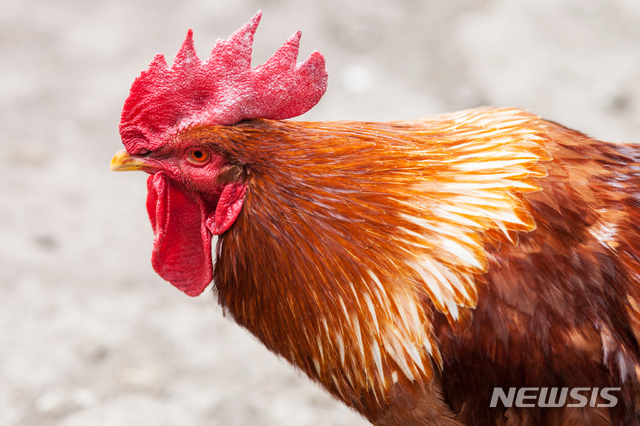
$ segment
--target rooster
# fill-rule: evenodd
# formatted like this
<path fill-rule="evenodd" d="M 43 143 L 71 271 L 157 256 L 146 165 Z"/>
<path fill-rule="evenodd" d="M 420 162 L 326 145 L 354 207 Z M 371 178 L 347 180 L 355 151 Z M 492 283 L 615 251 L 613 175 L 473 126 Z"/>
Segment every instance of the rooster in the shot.
<path fill-rule="evenodd" d="M 295 33 L 264 65 L 250 68 L 252 39 L 261 16 L 260 12 L 227 40 L 218 40 L 207 62 L 198 60 L 190 31 L 170 68 L 159 54 L 134 82 L 122 113 L 120 132 L 125 149 L 112 158 L 111 170 L 141 170 L 149 173 L 147 207 L 154 234 L 152 264 L 157 274 L 191 297 L 199 295 L 211 283 L 225 314 L 256 336 L 263 344 L 376 425 L 640 425 L 639 387 L 640 383 L 640 150 L 632 145 L 605 143 L 518 109 L 479 108 L 416 120 L 388 122 L 318 122 L 284 121 L 310 110 L 326 91 L 327 81 L 323 55 L 314 51 L 304 62 L 296 64 L 300 33 Z M 577 404 L 573 392 L 559 408 L 504 403 L 510 389 L 571 389 L 589 389 L 580 394 L 589 404 Z M 616 402 L 609 400 L 595 389 L 613 388 Z M 498 404 L 491 400 L 497 388 L 504 392 Z M 211 244 L 217 235 L 214 267 Z M 526 403 L 537 399 L 525 393 Z"/>

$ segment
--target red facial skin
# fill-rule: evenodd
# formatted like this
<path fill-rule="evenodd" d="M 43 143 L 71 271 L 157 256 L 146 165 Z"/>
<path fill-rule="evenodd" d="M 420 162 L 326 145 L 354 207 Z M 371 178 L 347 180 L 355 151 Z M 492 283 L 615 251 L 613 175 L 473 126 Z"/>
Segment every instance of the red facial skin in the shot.
<path fill-rule="evenodd" d="M 232 226 L 241 209 L 246 188 L 243 182 L 221 182 L 219 178 L 222 172 L 230 166 L 221 156 L 204 147 L 178 141 L 169 144 L 155 152 L 138 154 L 132 157 L 142 164 L 141 168 L 149 173 L 147 208 L 155 235 L 152 257 L 152 264 L 157 273 L 190 296 L 200 295 L 212 280 L 211 235 L 221 235 Z"/>

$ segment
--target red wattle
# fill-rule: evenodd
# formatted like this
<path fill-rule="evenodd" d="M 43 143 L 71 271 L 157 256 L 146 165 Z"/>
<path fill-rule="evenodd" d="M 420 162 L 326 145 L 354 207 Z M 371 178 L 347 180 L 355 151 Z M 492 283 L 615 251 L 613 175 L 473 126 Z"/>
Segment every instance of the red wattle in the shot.
<path fill-rule="evenodd" d="M 155 235 L 152 256 L 152 264 L 155 271 L 163 278 L 190 296 L 197 296 L 202 293 L 212 280 L 211 236 L 205 225 L 208 213 L 201 200 L 187 193 L 171 182 L 162 171 L 148 177 L 148 187 L 147 208 Z"/>

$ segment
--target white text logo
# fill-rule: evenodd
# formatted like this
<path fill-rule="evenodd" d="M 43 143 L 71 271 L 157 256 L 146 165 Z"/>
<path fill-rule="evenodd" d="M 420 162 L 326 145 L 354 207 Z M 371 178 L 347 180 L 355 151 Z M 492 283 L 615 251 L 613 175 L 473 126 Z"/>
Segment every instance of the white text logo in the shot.
<path fill-rule="evenodd" d="M 619 400 L 609 392 L 621 391 L 621 388 L 608 387 L 600 389 L 596 388 L 582 387 L 572 388 L 569 393 L 569 388 L 548 388 L 528 387 L 518 389 L 514 387 L 508 389 L 508 394 L 501 388 L 494 388 L 493 394 L 490 403 L 490 407 L 496 407 L 499 399 L 505 407 L 511 407 L 514 405 L 521 408 L 532 407 L 585 407 L 588 402 L 591 407 L 614 407 Z M 598 395 L 609 403 L 598 403 Z M 567 404 L 567 398 L 568 394 L 574 401 Z"/>

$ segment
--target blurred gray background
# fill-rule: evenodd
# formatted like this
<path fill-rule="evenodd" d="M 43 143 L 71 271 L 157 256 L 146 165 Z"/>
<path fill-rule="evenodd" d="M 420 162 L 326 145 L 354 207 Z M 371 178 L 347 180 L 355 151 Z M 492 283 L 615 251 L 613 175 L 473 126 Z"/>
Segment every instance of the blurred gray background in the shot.
<path fill-rule="evenodd" d="M 152 233 L 144 206 L 146 191 L 144 174 L 110 174 L 109 159 L 121 146 L 117 129 L 121 107 L 133 80 L 159 50 L 171 60 L 190 27 L 201 57 L 206 57 L 217 38 L 226 38 L 260 9 L 265 13 L 254 44 L 254 65 L 264 62 L 295 30 L 303 30 L 301 58 L 316 49 L 324 52 L 330 77 L 328 93 L 302 120 L 383 120 L 411 118 L 483 105 L 520 107 L 605 140 L 640 142 L 640 0 L 454 0 L 325 0 L 191 0 L 185 1 L 113 0 L 109 2 L 0 0 L 0 425 L 120 426 L 135 425 L 363 425 L 367 423 L 336 402 L 234 324 L 223 318 L 210 293 L 192 300 L 159 278 L 150 267 Z"/>

